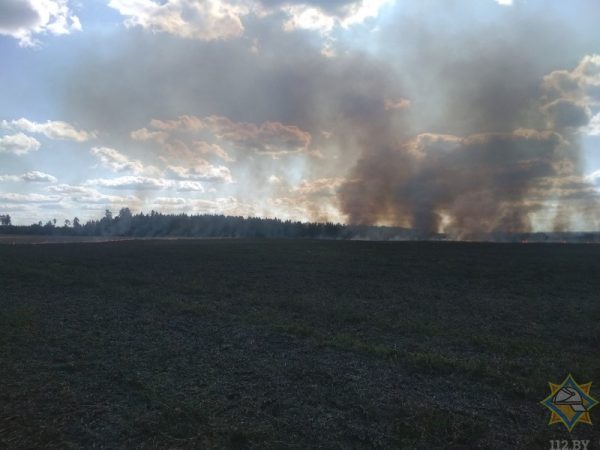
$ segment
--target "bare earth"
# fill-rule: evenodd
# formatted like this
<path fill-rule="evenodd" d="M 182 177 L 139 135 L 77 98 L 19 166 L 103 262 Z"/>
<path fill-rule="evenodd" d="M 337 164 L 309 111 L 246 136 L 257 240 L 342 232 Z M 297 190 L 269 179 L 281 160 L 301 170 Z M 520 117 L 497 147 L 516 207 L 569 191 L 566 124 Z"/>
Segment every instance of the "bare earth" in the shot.
<path fill-rule="evenodd" d="M 122 242 L 0 246 L 0 448 L 274 448 L 487 448 L 549 448 L 549 439 L 600 439 L 600 406 L 590 413 L 594 425 L 578 424 L 570 435 L 561 424 L 548 426 L 549 412 L 538 403 L 548 395 L 548 381 L 560 383 L 569 372 L 581 383 L 592 381 L 592 394 L 600 398 L 600 324 L 600 245 L 568 245 L 270 240 L 138 240 Z"/>

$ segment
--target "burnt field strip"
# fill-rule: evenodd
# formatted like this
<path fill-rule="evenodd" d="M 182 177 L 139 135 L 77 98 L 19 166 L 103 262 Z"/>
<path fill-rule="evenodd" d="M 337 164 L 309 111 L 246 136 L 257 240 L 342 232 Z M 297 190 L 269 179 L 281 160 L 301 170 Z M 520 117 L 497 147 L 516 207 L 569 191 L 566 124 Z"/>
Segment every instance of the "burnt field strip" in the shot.
<path fill-rule="evenodd" d="M 538 403 L 548 395 L 548 381 L 559 383 L 570 371 L 579 382 L 593 381 L 592 392 L 598 398 L 600 385 L 600 245 L 573 245 L 263 240 L 183 240 L 0 246 L 0 448 L 548 448 L 548 440 L 570 438 L 562 425 L 547 426 L 549 413 Z M 591 410 L 593 425 L 579 424 L 570 437 L 596 440 L 600 435 L 600 410 Z"/>

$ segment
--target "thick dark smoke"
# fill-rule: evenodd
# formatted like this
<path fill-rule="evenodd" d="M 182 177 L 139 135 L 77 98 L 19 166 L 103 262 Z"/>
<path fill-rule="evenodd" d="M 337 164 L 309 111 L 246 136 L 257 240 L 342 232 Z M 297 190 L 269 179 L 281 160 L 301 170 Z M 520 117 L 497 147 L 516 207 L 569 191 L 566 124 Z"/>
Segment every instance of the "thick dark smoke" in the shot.
<path fill-rule="evenodd" d="M 411 119 L 378 128 L 375 133 L 365 132 L 361 138 L 362 155 L 339 191 L 340 206 L 351 223 L 370 224 L 382 223 L 416 228 L 424 237 L 442 231 L 458 238 L 468 238 L 496 232 L 527 232 L 532 230 L 532 217 L 535 213 L 553 211 L 547 219 L 557 231 L 569 229 L 568 216 L 598 208 L 596 194 L 583 179 L 578 131 L 589 123 L 591 112 L 585 103 L 595 86 L 589 83 L 589 77 L 600 73 L 598 59 L 587 57 L 565 70 L 550 73 L 555 55 L 547 45 L 554 44 L 560 28 L 556 24 L 525 20 L 511 29 L 503 29 L 499 25 L 488 30 L 477 29 L 458 40 L 441 32 L 423 31 L 408 59 L 423 62 L 421 79 L 406 77 L 409 94 L 421 96 Z M 578 184 L 580 189 L 567 188 L 565 179 Z"/>
<path fill-rule="evenodd" d="M 543 188 L 544 182 L 559 175 L 565 165 L 569 167 L 569 156 L 564 151 L 566 144 L 561 136 L 555 132 L 521 129 L 510 133 L 490 133 L 474 135 L 463 138 L 447 135 L 422 134 L 393 148 L 387 147 L 364 156 L 357 164 L 350 180 L 341 188 L 340 197 L 343 208 L 349 214 L 352 223 L 370 224 L 380 221 L 415 228 L 425 234 L 434 234 L 443 228 L 458 238 L 476 232 L 489 232 L 499 230 L 511 232 L 529 231 L 532 227 L 528 215 L 540 208 L 540 203 L 532 201 L 534 192 Z"/>

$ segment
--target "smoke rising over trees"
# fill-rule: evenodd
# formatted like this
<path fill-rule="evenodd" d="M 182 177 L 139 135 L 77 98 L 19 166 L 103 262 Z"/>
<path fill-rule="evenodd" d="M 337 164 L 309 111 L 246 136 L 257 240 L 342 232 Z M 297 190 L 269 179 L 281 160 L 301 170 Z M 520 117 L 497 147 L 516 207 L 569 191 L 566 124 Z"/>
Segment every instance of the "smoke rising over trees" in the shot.
<path fill-rule="evenodd" d="M 97 220 L 90 220 L 83 225 L 76 216 L 72 221 L 66 220 L 63 226 L 56 226 L 56 219 L 27 226 L 15 226 L 8 223 L 0 228 L 0 234 L 25 236 L 29 235 L 46 236 L 106 237 L 133 238 L 268 238 L 283 239 L 294 238 L 360 240 L 454 240 L 453 234 L 433 233 L 425 234 L 419 229 L 388 226 L 350 225 L 328 222 L 304 222 L 266 218 L 204 214 L 200 215 L 176 214 L 168 214 L 152 211 L 148 214 L 141 213 L 133 214 L 129 208 L 122 208 L 116 216 L 107 208 L 103 217 Z M 479 235 L 476 240 L 503 242 L 580 242 L 585 243 L 600 242 L 600 233 L 584 232 L 525 233 L 516 231 L 499 231 Z"/>

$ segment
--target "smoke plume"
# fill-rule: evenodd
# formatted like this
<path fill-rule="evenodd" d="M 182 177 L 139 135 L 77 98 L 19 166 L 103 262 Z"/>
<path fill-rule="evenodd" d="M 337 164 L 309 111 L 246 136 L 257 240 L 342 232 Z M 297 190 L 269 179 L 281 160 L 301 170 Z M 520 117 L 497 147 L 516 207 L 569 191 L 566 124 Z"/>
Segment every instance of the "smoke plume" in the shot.
<path fill-rule="evenodd" d="M 533 228 L 532 218 L 541 214 L 549 225 L 559 232 L 569 228 L 567 217 L 578 214 L 586 220 L 595 220 L 585 212 L 598 206 L 597 192 L 583 179 L 579 132 L 588 125 L 592 114 L 589 104 L 597 104 L 600 81 L 600 56 L 587 55 L 571 70 L 559 70 L 539 75 L 553 64 L 542 50 L 533 60 L 529 51 L 546 49 L 540 36 L 555 36 L 557 29 L 548 30 L 549 25 L 538 22 L 527 31 L 525 24 L 512 30 L 508 41 L 494 36 L 495 32 L 503 36 L 507 30 L 491 30 L 485 34 L 480 28 L 463 40 L 433 38 L 425 32 L 411 57 L 423 61 L 422 74 L 432 72 L 435 76 L 422 75 L 419 79 L 405 78 L 407 94 L 420 97 L 411 116 L 391 119 L 376 128 L 365 127 L 359 140 L 362 154 L 339 191 L 339 202 L 350 223 L 395 225 L 415 228 L 422 236 L 444 231 L 457 238 L 469 238 L 496 232 L 530 232 Z M 524 45 L 527 32 L 532 44 Z M 482 32 L 481 39 L 477 40 L 477 32 Z"/>

